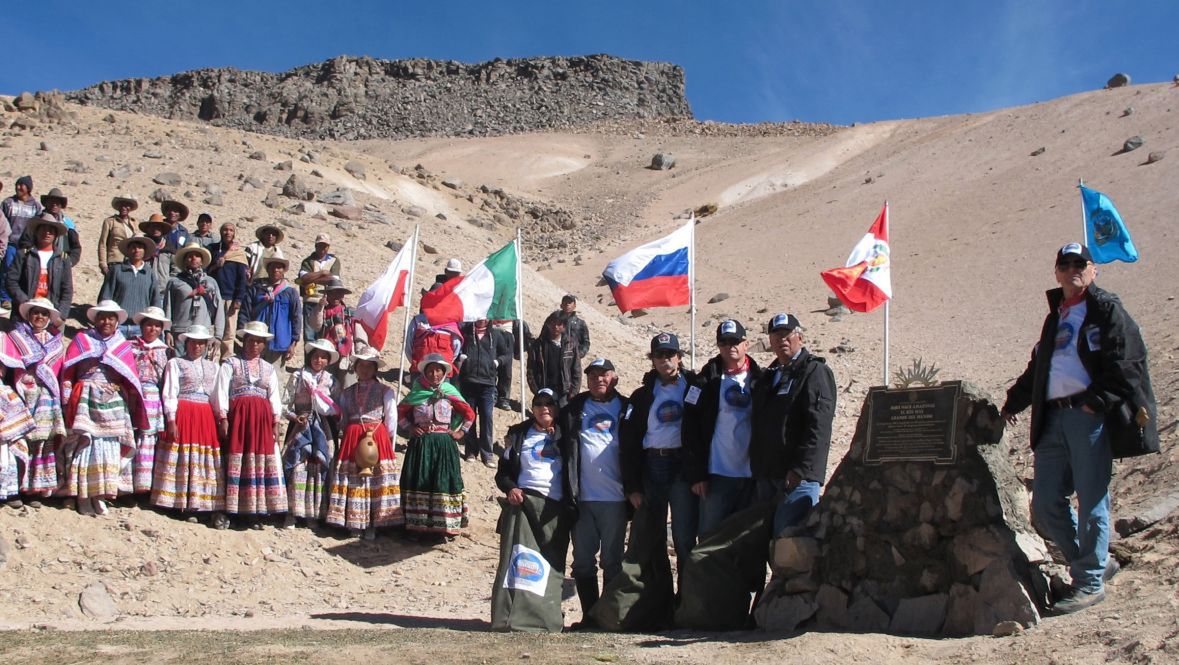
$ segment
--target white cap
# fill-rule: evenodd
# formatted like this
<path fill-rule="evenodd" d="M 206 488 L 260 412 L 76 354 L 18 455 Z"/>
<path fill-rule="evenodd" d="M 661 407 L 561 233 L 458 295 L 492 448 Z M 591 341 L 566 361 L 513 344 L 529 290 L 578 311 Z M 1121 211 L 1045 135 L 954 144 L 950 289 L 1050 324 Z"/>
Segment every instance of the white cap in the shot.
<path fill-rule="evenodd" d="M 456 258 L 452 258 L 448 260 L 445 269 L 446 272 L 452 272 L 461 273 L 463 268 L 460 260 Z"/>

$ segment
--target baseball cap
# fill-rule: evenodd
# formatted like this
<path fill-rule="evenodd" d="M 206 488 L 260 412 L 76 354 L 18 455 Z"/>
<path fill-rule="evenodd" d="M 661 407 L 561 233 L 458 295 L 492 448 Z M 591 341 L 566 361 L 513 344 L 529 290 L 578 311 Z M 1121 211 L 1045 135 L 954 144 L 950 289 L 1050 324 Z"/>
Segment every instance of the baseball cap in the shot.
<path fill-rule="evenodd" d="M 532 399 L 532 405 L 535 406 L 543 402 L 547 402 L 555 404 L 557 403 L 557 399 L 553 390 L 549 388 L 543 388 L 535 394 Z"/>
<path fill-rule="evenodd" d="M 650 344 L 650 349 L 652 353 L 657 351 L 666 350 L 680 352 L 681 350 L 677 335 L 666 332 L 663 332 L 653 337 Z"/>
<path fill-rule="evenodd" d="M 1061 247 L 1056 254 L 1056 262 L 1060 262 L 1065 257 L 1071 255 L 1075 255 L 1080 257 L 1086 261 L 1092 261 L 1092 257 L 1087 247 L 1079 243 L 1071 242 Z"/>
<path fill-rule="evenodd" d="M 594 360 L 585 367 L 584 373 L 588 374 L 591 370 L 610 371 L 614 371 L 615 367 L 611 361 L 607 359 L 599 357 Z"/>
<path fill-rule="evenodd" d="M 794 315 L 786 313 L 778 313 L 772 317 L 767 327 L 768 332 L 782 331 L 789 332 L 802 327 L 800 322 Z"/>
<path fill-rule="evenodd" d="M 330 245 L 331 243 L 330 235 L 326 233 L 321 233 L 317 235 L 315 240 L 315 244 L 319 244 L 321 243 Z"/>
<path fill-rule="evenodd" d="M 730 319 L 726 319 L 719 324 L 716 333 L 716 337 L 718 341 L 724 339 L 733 339 L 744 340 L 746 337 L 746 331 L 742 324 L 738 321 Z"/>
<path fill-rule="evenodd" d="M 446 272 L 450 272 L 461 273 L 463 268 L 460 260 L 456 258 L 450 258 L 447 263 L 444 270 Z"/>

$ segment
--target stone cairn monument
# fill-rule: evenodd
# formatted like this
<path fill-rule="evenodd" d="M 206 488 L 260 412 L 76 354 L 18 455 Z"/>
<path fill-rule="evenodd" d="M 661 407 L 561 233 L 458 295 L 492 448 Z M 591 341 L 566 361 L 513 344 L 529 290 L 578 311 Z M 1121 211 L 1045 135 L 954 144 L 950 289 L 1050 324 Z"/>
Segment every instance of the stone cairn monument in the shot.
<path fill-rule="evenodd" d="M 930 387 L 871 390 L 863 408 L 851 447 L 827 484 L 823 496 L 805 525 L 785 532 L 771 545 L 773 577 L 754 613 L 760 627 L 777 631 L 810 629 L 939 636 L 986 634 L 1036 624 L 1049 596 L 1047 547 L 1029 524 L 1027 493 L 1009 462 L 1001 441 L 1004 425 L 997 408 L 976 388 L 965 382 L 946 382 Z"/>

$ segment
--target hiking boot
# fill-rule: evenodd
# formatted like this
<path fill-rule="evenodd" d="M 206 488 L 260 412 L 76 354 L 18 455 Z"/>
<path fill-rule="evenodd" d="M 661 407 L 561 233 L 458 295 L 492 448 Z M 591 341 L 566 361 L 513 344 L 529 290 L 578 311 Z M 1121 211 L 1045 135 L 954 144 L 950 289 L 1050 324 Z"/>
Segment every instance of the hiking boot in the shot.
<path fill-rule="evenodd" d="M 513 409 L 510 403 L 507 399 L 500 399 L 495 404 L 496 408 L 503 410 L 510 411 Z"/>
<path fill-rule="evenodd" d="M 1117 560 L 1112 556 L 1110 556 L 1105 567 L 1103 575 L 1103 581 L 1107 582 L 1113 579 L 1118 573 L 1121 567 Z"/>
<path fill-rule="evenodd" d="M 1094 591 L 1079 590 L 1074 588 L 1070 594 L 1064 598 L 1056 602 L 1052 607 L 1054 613 L 1059 614 L 1071 614 L 1095 605 L 1105 600 L 1105 594 L 1104 590 Z"/>

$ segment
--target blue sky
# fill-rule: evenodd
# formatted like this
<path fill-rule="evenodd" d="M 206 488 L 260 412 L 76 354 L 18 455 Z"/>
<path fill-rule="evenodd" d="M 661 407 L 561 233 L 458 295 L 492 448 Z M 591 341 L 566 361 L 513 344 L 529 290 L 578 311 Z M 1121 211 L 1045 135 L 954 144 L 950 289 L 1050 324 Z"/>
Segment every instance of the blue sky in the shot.
<path fill-rule="evenodd" d="M 108 79 L 160 76 L 197 68 L 222 66 L 278 71 L 344 54 L 392 59 L 420 57 L 476 62 L 498 58 L 605 53 L 627 58 L 673 62 L 685 68 L 688 99 L 697 118 L 734 122 L 801 120 L 843 123 L 975 112 L 1039 101 L 1101 87 L 1113 72 L 1127 71 L 1136 83 L 1168 81 L 1179 71 L 1179 0 L 990 0 L 863 0 L 601 1 L 576 3 L 525 0 L 424 2 L 209 0 L 121 1 L 44 0 L 10 6 L 5 34 L 6 65 L 0 72 L 0 94 L 50 88 L 73 89 Z"/>

